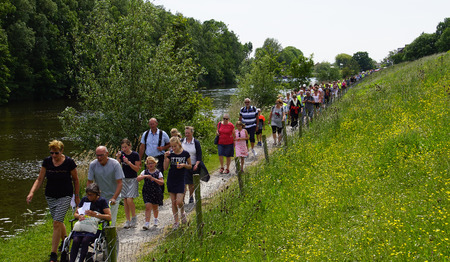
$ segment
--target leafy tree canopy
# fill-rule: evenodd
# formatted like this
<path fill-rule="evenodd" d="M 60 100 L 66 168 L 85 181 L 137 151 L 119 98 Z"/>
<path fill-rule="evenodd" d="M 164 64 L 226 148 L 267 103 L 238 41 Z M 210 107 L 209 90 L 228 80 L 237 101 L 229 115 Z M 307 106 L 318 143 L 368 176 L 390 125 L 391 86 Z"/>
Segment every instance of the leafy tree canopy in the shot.
<path fill-rule="evenodd" d="M 354 54 L 353 55 L 353 59 L 358 63 L 360 70 L 364 71 L 368 70 L 376 68 L 375 67 L 375 65 L 373 61 L 369 56 L 367 52 L 358 52 Z"/>
<path fill-rule="evenodd" d="M 327 62 L 321 62 L 323 63 L 316 64 L 314 68 L 314 75 L 318 81 L 333 81 L 337 80 L 342 77 L 341 76 L 337 67 Z"/>

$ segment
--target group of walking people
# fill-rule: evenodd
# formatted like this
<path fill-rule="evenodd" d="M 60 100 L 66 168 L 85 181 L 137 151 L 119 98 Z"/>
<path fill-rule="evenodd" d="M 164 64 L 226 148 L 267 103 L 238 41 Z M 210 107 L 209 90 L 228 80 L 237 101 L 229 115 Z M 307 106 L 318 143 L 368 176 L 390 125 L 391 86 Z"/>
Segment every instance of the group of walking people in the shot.
<path fill-rule="evenodd" d="M 133 151 L 131 142 L 127 139 L 121 140 L 121 149 L 114 158 L 109 156 L 108 148 L 104 146 L 98 146 L 95 151 L 96 157 L 89 165 L 85 195 L 81 200 L 79 195 L 80 185 L 78 177 L 77 166 L 74 160 L 64 154 L 64 144 L 60 141 L 54 140 L 49 143 L 50 156 L 44 159 L 39 175 L 26 198 L 27 203 L 31 203 L 35 193 L 46 179 L 45 195 L 53 223 L 52 247 L 49 261 L 57 261 L 63 242 L 67 235 L 67 231 L 64 224 L 64 219 L 73 201 L 75 205 L 74 217 L 81 223 L 98 223 L 102 220 L 109 221 L 111 226 L 115 226 L 120 201 L 123 199 L 126 221 L 123 228 L 136 227 L 137 219 L 134 199 L 138 197 L 139 182 L 144 181 L 142 189 L 142 195 L 145 206 L 145 220 L 142 227 L 145 231 L 150 228 L 151 214 L 153 210 L 153 227 L 157 227 L 159 222 L 158 217 L 159 206 L 163 205 L 164 189 L 166 185 L 171 199 L 174 220 L 173 229 L 179 228 L 180 223 L 186 223 L 187 219 L 184 207 L 185 192 L 189 191 L 189 202 L 194 203 L 193 174 L 202 172 L 206 177 L 210 176 L 202 160 L 202 150 L 199 141 L 194 138 L 194 128 L 190 126 L 185 126 L 185 137 L 180 140 L 180 133 L 170 138 L 165 131 L 158 129 L 158 121 L 152 117 L 149 121 L 149 129 L 143 133 L 138 152 Z M 79 261 L 84 261 L 90 244 L 95 238 L 95 232 L 87 229 L 92 227 L 74 225 L 73 243 L 69 261 L 74 261 L 79 255 Z M 141 169 L 141 160 L 146 156 L 144 169 L 138 174 Z M 164 170 L 168 170 L 166 184 L 164 181 Z M 83 210 L 89 202 L 87 210 Z"/>
<path fill-rule="evenodd" d="M 210 177 L 202 160 L 202 150 L 199 141 L 194 138 L 194 127 L 185 126 L 184 139 L 176 129 L 172 130 L 170 139 L 166 132 L 159 129 L 157 119 L 151 118 L 148 123 L 149 129 L 142 134 L 138 152 L 133 151 L 131 142 L 127 139 L 121 140 L 121 149 L 113 158 L 109 156 L 108 147 L 101 145 L 95 149 L 96 159 L 89 164 L 88 178 L 84 197 L 80 199 L 80 185 L 75 161 L 64 153 L 64 145 L 61 141 L 53 140 L 48 145 L 50 156 L 44 159 L 38 176 L 26 198 L 27 203 L 31 202 L 35 193 L 46 179 L 45 195 L 53 222 L 53 231 L 50 261 L 57 261 L 58 244 L 68 235 L 63 221 L 73 201 L 79 209 L 75 209 L 74 217 L 80 221 L 87 220 L 92 217 L 101 220 L 111 221 L 111 226 L 115 226 L 120 199 L 123 199 L 126 220 L 124 228 L 136 228 L 137 220 L 134 199 L 138 197 L 139 182 L 144 181 L 142 194 L 145 205 L 145 220 L 142 227 L 145 231 L 150 228 L 151 214 L 153 210 L 153 227 L 157 227 L 159 222 L 158 217 L 159 206 L 163 205 L 164 189 L 166 185 L 170 196 L 175 229 L 187 221 L 184 205 L 185 194 L 189 190 L 189 204 L 194 202 L 193 174 L 203 173 Z M 270 110 L 269 121 L 272 128 L 273 144 L 280 145 L 282 138 L 281 132 L 283 122 L 294 128 L 315 116 L 353 82 L 358 81 L 361 75 L 359 77 L 306 87 L 287 93 L 285 98 L 279 96 Z M 244 173 L 244 163 L 250 152 L 256 157 L 255 144 L 255 134 L 258 140 L 257 146 L 262 146 L 261 136 L 265 126 L 266 119 L 262 114 L 260 109 L 252 105 L 250 99 L 246 98 L 239 114 L 239 120 L 235 125 L 231 123 L 229 114 L 224 114 L 216 129 L 218 152 L 220 164 L 220 173 L 229 175 L 231 160 L 235 153 L 241 160 L 240 171 Z M 89 245 L 95 236 L 95 232 L 80 231 L 75 233 L 70 258 L 74 261 L 81 246 L 80 262 L 84 260 Z M 144 168 L 141 172 L 141 161 L 146 155 Z M 90 203 L 88 210 L 82 210 L 86 203 Z M 168 169 L 166 184 L 164 180 L 164 173 Z"/>

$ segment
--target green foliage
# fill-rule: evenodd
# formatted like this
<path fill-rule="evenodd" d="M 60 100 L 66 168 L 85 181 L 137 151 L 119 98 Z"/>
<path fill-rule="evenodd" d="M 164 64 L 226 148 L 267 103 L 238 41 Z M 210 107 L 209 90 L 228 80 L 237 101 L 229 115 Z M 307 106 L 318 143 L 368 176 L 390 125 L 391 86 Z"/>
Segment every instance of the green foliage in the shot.
<path fill-rule="evenodd" d="M 367 52 L 358 52 L 354 54 L 353 55 L 353 59 L 358 63 L 360 70 L 365 71 L 376 68 L 375 67 L 375 65 L 373 61 L 369 56 Z"/>
<path fill-rule="evenodd" d="M 415 60 L 419 58 L 433 54 L 437 52 L 436 45 L 435 47 L 436 39 L 436 34 L 429 34 L 423 33 L 418 37 L 410 44 L 405 47 L 404 52 L 404 56 L 406 60 L 411 61 Z"/>
<path fill-rule="evenodd" d="M 9 63 L 10 65 L 11 60 L 7 44 L 7 36 L 4 30 L 0 28 L 0 105 L 4 104 L 8 101 L 10 90 L 7 85 L 8 79 L 10 78 L 10 74 L 8 66 Z"/>
<path fill-rule="evenodd" d="M 193 91 L 197 84 L 196 80 L 200 72 L 193 59 L 190 50 L 186 44 L 185 20 L 181 17 L 174 21 L 173 27 L 159 39 L 159 44 L 155 46 L 151 40 L 157 21 L 157 12 L 151 4 L 138 0 L 131 1 L 128 16 L 122 16 L 116 21 L 109 11 L 110 5 L 108 1 L 97 2 L 93 12 L 92 28 L 89 33 L 79 36 L 76 47 L 76 60 L 79 72 L 78 78 L 81 112 L 69 107 L 64 111 L 61 118 L 64 131 L 69 135 L 77 138 L 78 143 L 87 148 L 93 149 L 99 144 L 108 143 L 113 146 L 118 146 L 122 138 L 127 137 L 133 141 L 138 140 L 143 131 L 148 129 L 148 119 L 155 117 L 159 122 L 159 128 L 167 130 L 184 124 L 193 123 L 196 128 L 209 123 L 207 111 L 211 109 L 210 103 L 202 99 L 201 95 Z"/>
<path fill-rule="evenodd" d="M 333 81 L 337 80 L 341 78 L 341 76 L 337 67 L 327 62 L 323 62 L 314 66 L 314 75 L 318 81 Z"/>
<path fill-rule="evenodd" d="M 450 50 L 450 27 L 447 27 L 442 33 L 439 38 L 436 42 L 436 47 L 439 53 L 440 52 L 445 52 L 449 50 Z M 450 22 L 450 19 L 449 20 Z"/>
<path fill-rule="evenodd" d="M 278 59 L 277 59 L 280 64 L 284 64 L 286 66 L 284 67 L 289 67 L 294 60 L 299 57 L 304 55 L 303 54 L 302 51 L 292 46 L 288 46 L 281 51 L 279 56 Z"/>
<path fill-rule="evenodd" d="M 312 55 L 308 58 L 307 58 L 302 55 L 300 55 L 292 61 L 289 68 L 289 72 L 290 76 L 292 79 L 290 83 L 292 89 L 296 89 L 301 85 L 305 84 L 309 84 L 310 80 L 310 79 L 313 75 L 314 67 L 314 63 Z"/>
<path fill-rule="evenodd" d="M 342 77 L 346 78 L 354 75 L 361 71 L 360 70 L 358 62 L 350 55 L 343 53 L 339 54 L 335 57 L 335 65 L 339 67 L 341 69 L 341 73 Z"/>

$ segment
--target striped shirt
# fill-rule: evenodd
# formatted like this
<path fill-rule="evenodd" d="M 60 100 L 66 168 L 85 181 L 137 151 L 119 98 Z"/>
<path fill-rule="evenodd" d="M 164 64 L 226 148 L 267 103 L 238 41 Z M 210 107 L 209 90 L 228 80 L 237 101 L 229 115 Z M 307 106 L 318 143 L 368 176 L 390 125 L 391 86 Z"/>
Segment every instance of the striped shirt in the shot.
<path fill-rule="evenodd" d="M 255 126 L 256 126 L 256 120 L 258 116 L 258 112 L 256 107 L 252 106 L 248 107 L 250 108 L 244 107 L 242 107 L 240 111 L 240 116 L 242 117 L 242 121 L 244 125 L 245 123 L 245 128 L 249 128 Z"/>

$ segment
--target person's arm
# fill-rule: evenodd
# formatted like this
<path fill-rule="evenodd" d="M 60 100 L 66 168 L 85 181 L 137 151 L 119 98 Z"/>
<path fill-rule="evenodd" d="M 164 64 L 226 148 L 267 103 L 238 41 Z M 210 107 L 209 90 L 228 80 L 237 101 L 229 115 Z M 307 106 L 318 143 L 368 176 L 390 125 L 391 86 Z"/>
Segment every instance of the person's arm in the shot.
<path fill-rule="evenodd" d="M 73 183 L 74 188 L 75 202 L 77 206 L 80 202 L 79 191 L 79 181 L 77 171 L 77 169 L 76 168 L 71 171 L 71 175 Z"/>
<path fill-rule="evenodd" d="M 142 144 L 141 142 L 139 149 L 139 153 L 140 159 L 143 159 L 144 154 L 146 146 L 146 144 Z"/>
<path fill-rule="evenodd" d="M 37 178 L 32 187 L 27 197 L 26 198 L 27 203 L 30 204 L 33 198 L 35 191 L 39 189 L 43 182 L 45 177 L 46 169 L 45 167 L 41 167 L 38 178 Z"/>
<path fill-rule="evenodd" d="M 269 117 L 270 122 L 272 122 L 272 112 L 271 110 Z"/>
<path fill-rule="evenodd" d="M 170 161 L 169 157 L 170 153 L 169 151 L 166 151 L 164 157 L 164 166 L 163 164 L 164 170 L 167 170 L 169 166 L 170 162 Z"/>
<path fill-rule="evenodd" d="M 136 161 L 135 162 L 134 164 L 130 161 L 129 160 L 127 157 L 123 156 L 123 162 L 125 162 L 129 167 L 130 165 L 130 168 L 136 172 L 139 172 L 140 168 L 141 162 L 140 160 Z M 121 162 L 118 159 L 119 163 Z"/>
<path fill-rule="evenodd" d="M 145 170 L 144 169 L 138 177 L 137 178 L 138 183 L 139 182 L 146 178 L 145 174 Z"/>
<path fill-rule="evenodd" d="M 156 182 L 158 185 L 163 185 L 164 184 L 164 180 L 162 176 L 161 177 L 157 179 L 152 177 L 154 179 L 152 181 Z"/>
<path fill-rule="evenodd" d="M 249 135 L 246 129 L 244 129 L 245 131 L 245 136 L 244 140 L 248 140 L 249 139 Z"/>
<path fill-rule="evenodd" d="M 183 168 L 183 167 L 187 169 L 192 169 L 192 166 L 190 156 L 187 160 L 187 164 L 179 164 L 180 167 L 178 168 Z"/>
<path fill-rule="evenodd" d="M 116 200 L 121 192 L 122 188 L 122 179 L 117 179 L 116 182 L 117 183 L 116 190 L 113 196 L 110 200 L 112 205 L 116 204 Z"/>

